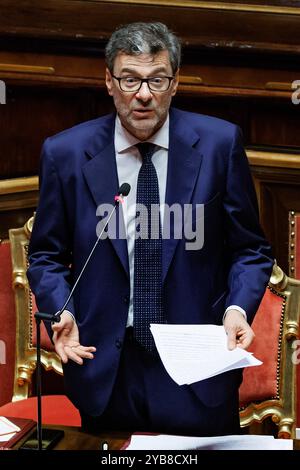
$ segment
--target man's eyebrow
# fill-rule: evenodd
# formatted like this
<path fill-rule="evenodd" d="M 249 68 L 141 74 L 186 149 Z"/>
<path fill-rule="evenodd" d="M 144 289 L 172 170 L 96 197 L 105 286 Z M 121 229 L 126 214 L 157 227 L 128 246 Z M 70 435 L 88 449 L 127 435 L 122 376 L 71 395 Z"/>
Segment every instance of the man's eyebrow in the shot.
<path fill-rule="evenodd" d="M 121 69 L 120 73 L 129 73 L 133 75 L 131 76 L 138 76 L 140 75 L 138 71 L 129 67 L 125 67 Z M 164 67 L 158 67 L 151 71 L 151 75 L 148 76 L 154 76 L 158 73 L 162 72 L 167 73 L 166 68 Z"/>

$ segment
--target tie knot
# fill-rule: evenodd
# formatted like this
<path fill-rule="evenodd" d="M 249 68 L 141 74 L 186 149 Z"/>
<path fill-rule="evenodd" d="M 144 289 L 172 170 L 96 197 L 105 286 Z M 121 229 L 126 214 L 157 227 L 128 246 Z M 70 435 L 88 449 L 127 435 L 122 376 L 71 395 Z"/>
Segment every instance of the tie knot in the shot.
<path fill-rule="evenodd" d="M 142 157 L 144 163 L 145 162 L 150 162 L 153 154 L 155 152 L 156 146 L 156 145 L 150 142 L 141 142 L 137 144 L 136 145 Z"/>

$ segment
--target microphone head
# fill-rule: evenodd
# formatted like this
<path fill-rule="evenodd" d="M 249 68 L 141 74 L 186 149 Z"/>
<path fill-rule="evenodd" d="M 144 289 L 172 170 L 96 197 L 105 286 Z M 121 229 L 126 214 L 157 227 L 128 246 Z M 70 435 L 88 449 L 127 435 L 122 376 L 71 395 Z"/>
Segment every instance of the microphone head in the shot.
<path fill-rule="evenodd" d="M 120 187 L 118 191 L 118 195 L 121 195 L 126 197 L 129 194 L 131 187 L 128 183 L 123 183 Z"/>

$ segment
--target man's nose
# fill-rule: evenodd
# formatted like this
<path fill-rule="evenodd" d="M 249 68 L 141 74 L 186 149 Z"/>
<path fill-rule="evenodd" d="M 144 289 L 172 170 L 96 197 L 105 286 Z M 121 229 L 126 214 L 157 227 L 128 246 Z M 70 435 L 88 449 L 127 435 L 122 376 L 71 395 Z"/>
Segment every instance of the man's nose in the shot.
<path fill-rule="evenodd" d="M 152 100 L 152 94 L 146 82 L 143 82 L 140 89 L 138 91 L 136 95 L 137 98 L 145 102 L 150 100 L 151 98 Z"/>

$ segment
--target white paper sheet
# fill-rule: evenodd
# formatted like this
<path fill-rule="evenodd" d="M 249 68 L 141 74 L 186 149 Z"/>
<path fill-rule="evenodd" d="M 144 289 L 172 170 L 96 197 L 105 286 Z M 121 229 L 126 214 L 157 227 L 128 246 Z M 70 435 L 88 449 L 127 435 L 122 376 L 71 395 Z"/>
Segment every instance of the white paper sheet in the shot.
<path fill-rule="evenodd" d="M 130 443 L 126 450 L 293 450 L 293 441 L 290 439 L 276 439 L 272 436 L 260 435 L 239 435 L 208 437 L 191 437 L 187 436 L 159 435 L 154 436 L 148 435 L 132 435 Z"/>
<path fill-rule="evenodd" d="M 16 432 L 8 434 L 0 435 L 0 442 L 5 442 L 9 440 L 13 437 L 15 436 Z"/>
<path fill-rule="evenodd" d="M 20 430 L 21 429 L 8 419 L 2 416 L 0 416 L 0 442 L 4 442 L 8 440 L 13 437 L 16 433 L 20 431 Z"/>
<path fill-rule="evenodd" d="M 209 325 L 182 325 L 160 324 L 151 324 L 150 328 L 152 333 L 160 356 L 165 368 L 174 381 L 179 385 L 190 384 L 216 375 L 232 369 L 261 365 L 263 363 L 257 359 L 250 353 L 238 347 L 230 352 L 227 347 L 227 336 L 223 326 Z"/>

